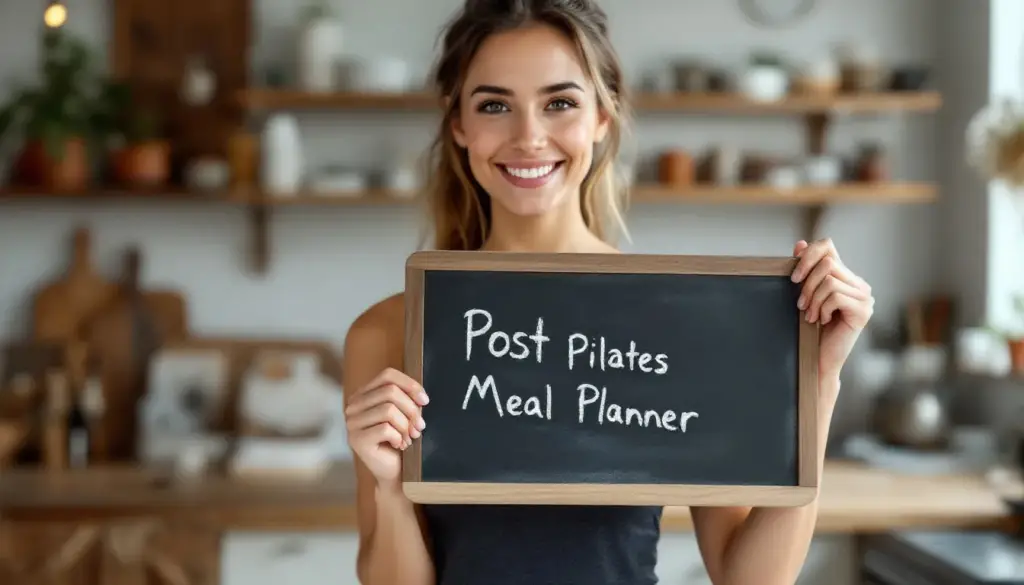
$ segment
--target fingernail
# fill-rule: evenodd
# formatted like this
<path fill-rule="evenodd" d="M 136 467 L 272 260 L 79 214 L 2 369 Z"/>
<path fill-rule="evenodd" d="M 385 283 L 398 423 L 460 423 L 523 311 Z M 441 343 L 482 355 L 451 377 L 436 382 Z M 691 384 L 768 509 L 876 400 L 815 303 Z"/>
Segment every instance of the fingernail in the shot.
<path fill-rule="evenodd" d="M 429 398 L 425 392 L 420 392 L 417 396 L 417 402 L 421 404 L 421 405 L 425 405 L 429 403 Z"/>
<path fill-rule="evenodd" d="M 806 308 L 806 301 L 805 299 L 802 295 L 799 299 L 797 304 L 798 308 L 802 310 Z"/>
<path fill-rule="evenodd" d="M 414 439 L 419 437 L 420 433 L 419 429 L 414 428 L 410 430 L 410 436 Z"/>
<path fill-rule="evenodd" d="M 425 427 L 425 421 L 423 418 L 419 418 L 416 422 L 416 428 L 420 431 L 422 431 Z"/>
<path fill-rule="evenodd" d="M 799 282 L 800 278 L 800 272 L 795 270 L 791 276 L 791 280 L 794 282 Z"/>

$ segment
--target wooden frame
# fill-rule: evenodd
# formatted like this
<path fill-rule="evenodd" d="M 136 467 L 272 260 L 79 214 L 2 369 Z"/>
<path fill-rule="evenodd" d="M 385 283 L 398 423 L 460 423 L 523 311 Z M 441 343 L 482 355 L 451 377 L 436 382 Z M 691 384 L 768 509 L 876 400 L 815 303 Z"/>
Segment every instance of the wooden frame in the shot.
<path fill-rule="evenodd" d="M 509 492 L 515 493 L 515 504 L 566 504 L 613 505 L 800 506 L 816 498 L 819 482 L 819 449 L 817 415 L 819 325 L 806 322 L 800 310 L 798 404 L 798 476 L 796 486 L 639 484 L 563 484 L 422 482 L 421 438 L 415 439 L 403 454 L 403 490 L 416 503 L 439 503 L 510 504 Z M 608 254 L 546 254 L 528 253 L 427 251 L 413 253 L 406 262 L 405 312 L 405 372 L 420 382 L 423 378 L 423 318 L 425 273 L 432 270 L 643 274 L 700 274 L 790 276 L 796 264 L 796 258 L 774 257 L 703 256 Z"/>

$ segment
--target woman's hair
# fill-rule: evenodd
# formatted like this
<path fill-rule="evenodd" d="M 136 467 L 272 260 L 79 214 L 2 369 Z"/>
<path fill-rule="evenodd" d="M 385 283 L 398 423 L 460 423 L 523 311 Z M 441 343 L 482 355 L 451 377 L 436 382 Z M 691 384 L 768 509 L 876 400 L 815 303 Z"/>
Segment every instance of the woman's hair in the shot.
<path fill-rule="evenodd" d="M 491 35 L 533 23 L 547 24 L 563 32 L 576 46 L 586 71 L 597 90 L 598 105 L 609 117 L 609 131 L 604 141 L 596 148 L 593 163 L 582 184 L 580 202 L 584 219 L 591 232 L 606 242 L 613 242 L 619 232 L 626 233 L 623 215 L 626 202 L 625 189 L 616 174 L 616 158 L 622 141 L 628 113 L 622 69 L 609 39 L 606 14 L 593 0 L 468 0 L 463 8 L 449 23 L 443 35 L 443 47 L 430 81 L 441 96 L 444 109 L 439 132 L 428 153 L 426 198 L 429 205 L 436 250 L 476 250 L 484 244 L 491 226 L 491 200 L 472 175 L 466 152 L 455 143 L 451 127 L 453 117 L 459 115 L 461 90 L 471 61 L 484 41 Z"/>

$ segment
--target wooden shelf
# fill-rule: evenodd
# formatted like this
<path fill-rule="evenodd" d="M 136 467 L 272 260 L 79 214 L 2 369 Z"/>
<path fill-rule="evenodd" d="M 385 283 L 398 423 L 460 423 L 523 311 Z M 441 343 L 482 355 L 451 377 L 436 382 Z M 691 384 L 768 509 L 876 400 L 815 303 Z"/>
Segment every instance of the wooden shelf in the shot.
<path fill-rule="evenodd" d="M 683 190 L 667 186 L 650 185 L 637 187 L 632 193 L 632 202 L 638 204 L 658 203 L 695 204 L 800 205 L 824 205 L 832 203 L 874 203 L 885 204 L 908 203 L 926 203 L 934 201 L 936 194 L 936 186 L 924 183 L 848 183 L 834 186 L 803 186 L 792 189 L 780 189 L 758 185 L 729 187 L 697 187 Z"/>
<path fill-rule="evenodd" d="M 941 95 L 935 91 L 840 94 L 832 96 L 792 95 L 776 102 L 756 102 L 737 94 L 723 93 L 639 93 L 634 98 L 634 106 L 638 111 L 703 112 L 719 112 L 735 114 L 761 114 L 860 113 L 902 111 L 935 111 L 942 105 Z M 241 92 L 239 99 L 242 107 L 251 110 L 363 110 L 412 111 L 431 110 L 439 107 L 438 99 L 428 93 L 355 93 L 339 92 L 315 93 L 292 90 L 262 89 L 250 89 Z"/>
<path fill-rule="evenodd" d="M 638 185 L 631 191 L 631 204 L 663 204 L 798 205 L 823 205 L 831 203 L 929 203 L 937 196 L 935 186 L 927 183 L 849 183 L 834 186 L 804 186 L 792 189 L 781 189 L 756 185 L 742 185 L 733 187 L 703 186 L 685 188 L 657 185 Z M 375 190 L 363 192 L 344 192 L 319 194 L 303 193 L 287 196 L 274 197 L 256 192 L 237 192 L 227 197 L 233 200 L 271 207 L 321 206 L 326 207 L 375 206 L 398 206 L 419 204 L 419 198 L 409 193 Z"/>
<path fill-rule="evenodd" d="M 302 207 L 321 208 L 412 206 L 421 203 L 421 198 L 409 193 L 383 190 L 325 194 L 301 193 L 285 196 L 274 196 L 255 190 L 232 190 L 214 193 L 197 193 L 171 189 L 161 192 L 134 192 L 116 189 L 101 189 L 79 193 L 54 193 L 33 189 L 0 189 L 0 203 L 60 202 L 93 205 L 107 202 L 153 204 L 170 203 L 219 204 L 235 206 L 248 211 L 251 235 L 252 265 L 257 274 L 265 272 L 269 268 L 270 246 L 270 217 L 273 210 Z M 686 188 L 646 184 L 638 185 L 632 189 L 631 202 L 634 208 L 649 205 L 787 205 L 803 208 L 805 215 L 804 238 L 814 239 L 825 210 L 830 204 L 921 204 L 935 201 L 937 193 L 935 186 L 927 183 L 848 183 L 832 186 L 804 186 L 792 189 L 780 189 L 757 185 L 743 185 L 731 187 L 701 186 Z"/>
<path fill-rule="evenodd" d="M 848 183 L 832 186 L 803 186 L 792 189 L 781 189 L 758 185 L 741 185 L 732 187 L 702 186 L 683 188 L 653 184 L 640 184 L 631 192 L 631 204 L 782 205 L 804 206 L 837 203 L 901 204 L 933 202 L 936 197 L 936 186 L 926 183 L 897 183 Z M 413 206 L 421 200 L 412 193 L 377 190 L 315 194 L 307 191 L 285 196 L 274 196 L 254 190 L 237 190 L 207 193 L 176 190 L 145 192 L 98 188 L 87 192 L 51 192 L 11 188 L 0 190 L 0 201 L 25 203 L 44 201 L 78 202 L 92 204 L 104 201 L 154 203 L 182 202 L 193 203 L 221 203 L 274 208 L 313 207 Z"/>

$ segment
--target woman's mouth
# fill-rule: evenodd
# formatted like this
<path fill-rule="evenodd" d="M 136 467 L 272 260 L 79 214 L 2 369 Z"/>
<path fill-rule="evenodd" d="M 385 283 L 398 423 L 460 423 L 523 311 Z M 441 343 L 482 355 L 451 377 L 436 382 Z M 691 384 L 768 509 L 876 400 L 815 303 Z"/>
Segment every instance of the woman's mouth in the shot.
<path fill-rule="evenodd" d="M 562 166 L 565 161 L 558 161 L 546 164 L 516 165 L 497 164 L 502 174 L 512 185 L 522 188 L 536 188 L 542 186 L 548 182 Z"/>

